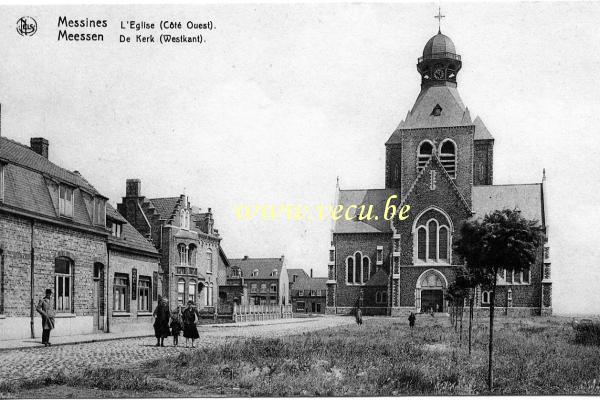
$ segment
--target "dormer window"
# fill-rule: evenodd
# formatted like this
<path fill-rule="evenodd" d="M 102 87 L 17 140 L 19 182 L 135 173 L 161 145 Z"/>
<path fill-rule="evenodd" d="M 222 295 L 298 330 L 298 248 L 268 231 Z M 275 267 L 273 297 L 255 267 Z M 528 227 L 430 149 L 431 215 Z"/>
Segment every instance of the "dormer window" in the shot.
<path fill-rule="evenodd" d="M 418 162 L 417 169 L 420 173 L 425 167 L 425 166 L 431 157 L 433 152 L 433 144 L 429 141 L 425 141 L 420 144 L 418 151 Z"/>
<path fill-rule="evenodd" d="M 109 224 L 109 228 L 111 231 L 111 235 L 114 237 L 120 238 L 122 234 L 122 223 L 120 223 L 113 221 L 109 221 L 108 226 Z"/>
<path fill-rule="evenodd" d="M 251 276 L 252 277 L 257 277 L 258 275 L 259 270 L 257 269 L 256 269 L 252 271 Z"/>
<path fill-rule="evenodd" d="M 74 192 L 72 188 L 61 184 L 59 188 L 59 215 L 66 217 L 73 217 L 73 205 L 74 201 L 73 196 L 74 196 Z"/>
<path fill-rule="evenodd" d="M 190 214 L 189 210 L 184 209 L 180 209 L 180 227 L 183 229 L 189 230 L 190 228 Z"/>
<path fill-rule="evenodd" d="M 277 270 L 273 270 L 270 275 L 272 277 L 277 277 L 278 273 L 278 271 Z"/>
<path fill-rule="evenodd" d="M 237 277 L 241 276 L 239 274 L 239 268 L 235 267 L 233 267 L 232 270 L 232 277 Z"/>
<path fill-rule="evenodd" d="M 437 117 L 441 115 L 442 109 L 442 107 L 438 104 L 436 104 L 436 105 L 433 109 L 430 115 L 435 116 Z"/>
<path fill-rule="evenodd" d="M 104 200 L 100 198 L 96 198 L 94 201 L 94 219 L 96 224 L 98 225 L 105 226 L 106 224 L 106 208 Z"/>

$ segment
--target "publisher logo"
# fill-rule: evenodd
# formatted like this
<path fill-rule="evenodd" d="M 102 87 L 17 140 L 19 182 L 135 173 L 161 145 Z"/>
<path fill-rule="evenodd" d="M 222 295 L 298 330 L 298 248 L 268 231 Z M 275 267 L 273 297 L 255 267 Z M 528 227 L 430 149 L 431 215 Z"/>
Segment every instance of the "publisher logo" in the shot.
<path fill-rule="evenodd" d="M 17 25 L 16 29 L 18 33 L 22 36 L 33 36 L 37 31 L 37 23 L 33 17 L 24 16 L 17 21 Z"/>

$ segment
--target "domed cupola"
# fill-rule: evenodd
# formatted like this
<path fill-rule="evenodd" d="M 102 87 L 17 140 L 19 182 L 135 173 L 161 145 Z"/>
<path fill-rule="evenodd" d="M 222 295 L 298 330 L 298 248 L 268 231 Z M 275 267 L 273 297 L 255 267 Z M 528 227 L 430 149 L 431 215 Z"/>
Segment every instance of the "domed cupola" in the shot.
<path fill-rule="evenodd" d="M 456 76 L 462 65 L 460 55 L 456 54 L 456 50 L 454 44 L 450 38 L 440 32 L 431 38 L 426 44 L 423 50 L 423 55 L 418 60 L 417 68 L 422 77 L 422 87 L 427 86 L 450 85 L 456 87 Z"/>

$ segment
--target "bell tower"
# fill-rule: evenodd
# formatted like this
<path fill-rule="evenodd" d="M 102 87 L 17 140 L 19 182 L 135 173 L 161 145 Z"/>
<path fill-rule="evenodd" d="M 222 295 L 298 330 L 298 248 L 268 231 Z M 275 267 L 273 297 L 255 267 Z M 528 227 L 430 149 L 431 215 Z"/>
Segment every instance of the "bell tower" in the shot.
<path fill-rule="evenodd" d="M 441 33 L 441 26 L 439 26 L 438 34 L 432 37 L 426 44 L 423 51 L 423 55 L 418 60 L 417 69 L 422 78 L 421 85 L 421 89 L 431 86 L 440 86 L 444 85 L 456 87 L 457 75 L 462 66 L 461 57 L 456 52 L 454 44 L 450 38 Z M 439 10 L 437 17 L 435 16 L 439 21 L 444 17 Z"/>

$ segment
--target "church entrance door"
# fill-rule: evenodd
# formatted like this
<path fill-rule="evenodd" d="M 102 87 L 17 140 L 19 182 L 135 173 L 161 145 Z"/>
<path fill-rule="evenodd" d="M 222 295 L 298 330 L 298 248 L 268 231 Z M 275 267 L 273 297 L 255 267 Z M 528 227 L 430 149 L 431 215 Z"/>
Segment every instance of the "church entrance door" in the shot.
<path fill-rule="evenodd" d="M 432 311 L 437 312 L 441 312 L 443 309 L 443 290 L 439 289 L 432 290 L 421 290 L 421 312 L 428 312 Z"/>

